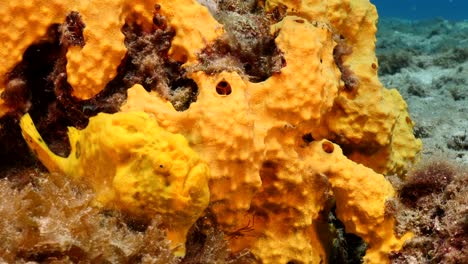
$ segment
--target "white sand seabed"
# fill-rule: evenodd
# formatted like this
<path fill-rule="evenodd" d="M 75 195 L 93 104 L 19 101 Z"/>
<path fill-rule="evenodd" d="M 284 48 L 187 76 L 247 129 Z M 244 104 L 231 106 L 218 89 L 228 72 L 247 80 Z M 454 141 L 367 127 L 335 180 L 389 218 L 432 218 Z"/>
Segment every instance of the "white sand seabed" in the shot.
<path fill-rule="evenodd" d="M 380 74 L 380 79 L 385 86 L 391 88 L 397 88 L 408 103 L 410 113 L 416 124 L 415 134 L 422 139 L 424 146 L 422 154 L 423 158 L 442 157 L 458 162 L 468 164 L 468 22 L 455 23 L 442 20 L 411 22 L 398 19 L 381 19 L 379 26 L 377 52 L 380 66 L 397 62 L 396 71 Z M 402 67 L 398 68 L 398 61 L 392 61 L 392 56 L 396 56 L 402 52 L 409 58 Z"/>

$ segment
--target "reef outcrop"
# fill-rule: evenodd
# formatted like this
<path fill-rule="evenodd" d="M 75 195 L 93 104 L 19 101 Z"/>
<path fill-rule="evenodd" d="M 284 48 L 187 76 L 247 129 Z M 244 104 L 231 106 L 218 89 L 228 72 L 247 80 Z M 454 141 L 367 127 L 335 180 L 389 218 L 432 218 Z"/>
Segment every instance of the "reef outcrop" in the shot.
<path fill-rule="evenodd" d="M 0 15 L 7 16 L 14 11 L 26 26 L 39 19 L 34 32 L 21 39 L 8 35 L 2 45 L 15 46 L 15 53 L 1 55 L 8 58 L 0 73 L 5 76 L 27 47 L 38 38 L 48 26 L 72 11 L 78 11 L 84 24 L 83 45 L 69 48 L 67 52 L 67 78 L 77 99 L 87 99 L 98 93 L 115 75 L 125 52 L 123 36 L 119 31 L 130 13 L 142 28 L 152 23 L 167 22 L 175 31 L 167 56 L 178 62 L 197 88 L 197 98 L 183 111 L 178 111 L 163 93 L 143 88 L 144 84 L 137 84 L 128 90 L 128 97 L 118 113 L 98 115 L 89 119 L 88 127 L 82 130 L 70 128 L 69 135 L 72 150 L 67 159 L 55 156 L 42 141 L 29 116 L 25 115 L 21 122 L 24 137 L 31 148 L 50 171 L 57 171 L 89 183 L 97 192 L 96 203 L 102 206 L 115 206 L 133 215 L 163 214 L 174 248 L 184 241 L 188 230 L 208 205 L 211 209 L 234 252 L 247 248 L 263 263 L 318 263 L 328 260 L 328 247 L 320 229 L 326 226 L 325 216 L 336 204 L 336 215 L 344 223 L 346 230 L 359 236 L 369 245 L 364 258 L 367 263 L 387 263 L 391 252 L 400 250 L 410 233 L 400 236 L 393 234 L 394 219 L 385 212 L 386 200 L 396 195 L 392 185 L 384 178 L 384 174 L 404 174 L 409 164 L 416 161 L 422 143 L 412 135 L 413 124 L 404 101 L 396 90 L 388 90 L 377 80 L 378 63 L 374 52 L 377 15 L 376 9 L 368 0 L 286 1 L 258 1 L 251 7 L 270 19 L 270 37 L 275 50 L 268 53 L 280 57 L 281 65 L 264 80 L 252 80 L 242 69 L 242 57 L 232 65 L 223 65 L 218 62 L 234 63 L 235 53 L 226 52 L 227 59 L 223 60 L 221 49 L 230 50 L 220 43 L 236 36 L 242 42 L 242 36 L 255 36 L 255 26 L 238 29 L 222 26 L 222 15 L 229 12 L 247 16 L 247 12 L 228 5 L 222 13 L 216 1 L 201 1 L 205 6 L 193 0 L 161 1 L 114 1 L 102 2 L 106 7 L 95 6 L 94 1 L 66 2 L 56 0 L 42 15 L 27 17 L 32 8 L 25 4 L 4 3 L 0 5 Z M 202 64 L 211 56 L 219 61 L 208 70 Z M 8 106 L 0 100 L 0 116 L 10 111 Z M 166 20 L 151 19 L 156 13 Z M 94 12 L 102 9 L 106 11 L 98 17 Z"/>

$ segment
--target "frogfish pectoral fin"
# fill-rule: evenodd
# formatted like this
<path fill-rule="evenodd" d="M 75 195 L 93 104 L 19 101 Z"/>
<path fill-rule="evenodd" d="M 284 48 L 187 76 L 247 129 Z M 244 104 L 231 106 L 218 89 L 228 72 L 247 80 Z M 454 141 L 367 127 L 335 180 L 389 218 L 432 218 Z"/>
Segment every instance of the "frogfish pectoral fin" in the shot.
<path fill-rule="evenodd" d="M 48 170 L 52 172 L 64 173 L 62 164 L 66 161 L 66 159 L 56 155 L 51 151 L 42 138 L 36 128 L 29 114 L 27 113 L 20 119 L 20 125 L 23 137 L 31 150 Z"/>

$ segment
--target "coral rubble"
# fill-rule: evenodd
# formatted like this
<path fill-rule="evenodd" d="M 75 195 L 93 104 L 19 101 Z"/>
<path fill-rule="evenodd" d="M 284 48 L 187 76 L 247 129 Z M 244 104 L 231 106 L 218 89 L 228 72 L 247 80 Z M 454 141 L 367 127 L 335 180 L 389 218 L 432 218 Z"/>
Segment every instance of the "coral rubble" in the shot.
<path fill-rule="evenodd" d="M 407 242 L 401 252 L 395 252 L 391 257 L 392 263 L 464 263 L 468 254 L 468 200 L 467 196 L 468 190 L 468 172 L 467 167 L 457 166 L 443 160 L 432 161 L 419 165 L 407 175 L 407 179 L 403 181 L 397 178 L 392 178 L 400 194 L 393 202 L 391 211 L 396 214 L 397 224 L 397 232 L 402 233 L 409 230 L 414 233 L 414 237 Z"/>

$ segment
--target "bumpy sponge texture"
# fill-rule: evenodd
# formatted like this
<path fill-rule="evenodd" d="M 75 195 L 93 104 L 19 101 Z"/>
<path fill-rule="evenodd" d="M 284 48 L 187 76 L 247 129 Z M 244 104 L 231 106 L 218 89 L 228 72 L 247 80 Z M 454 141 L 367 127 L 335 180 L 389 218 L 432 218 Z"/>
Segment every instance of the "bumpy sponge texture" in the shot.
<path fill-rule="evenodd" d="M 87 99 L 99 92 L 116 74 L 116 70 L 126 51 L 123 41 L 124 37 L 120 30 L 123 24 L 122 1 L 107 0 L 103 1 L 70 1 L 56 0 L 50 1 L 34 0 L 32 1 L 4 1 L 0 2 L 1 32 L 2 39 L 0 46 L 0 56 L 5 59 L 0 68 L 0 82 L 5 83 L 6 74 L 13 68 L 15 64 L 21 61 L 21 56 L 28 46 L 39 41 L 46 33 L 48 28 L 54 23 L 59 24 L 63 22 L 67 14 L 73 11 L 78 11 L 81 15 L 86 26 L 83 33 L 86 43 L 84 47 L 71 47 L 67 54 L 67 78 L 74 88 L 74 95 L 80 98 Z M 0 92 L 5 88 L 0 87 Z"/>
<path fill-rule="evenodd" d="M 415 160 L 422 143 L 412 135 L 412 122 L 407 113 L 407 107 L 398 92 L 385 89 L 377 79 L 377 62 L 374 53 L 376 10 L 367 0 L 290 1 L 265 1 L 268 9 L 280 4 L 287 6 L 288 14 L 279 22 L 271 26 L 271 33 L 284 59 L 284 67 L 264 81 L 252 83 L 236 72 L 220 71 L 208 72 L 188 70 L 187 78 L 191 78 L 198 88 L 197 100 L 184 111 L 176 111 L 171 103 L 155 92 L 148 92 L 139 84 L 128 90 L 128 98 L 120 113 L 112 115 L 104 114 L 91 118 L 88 127 L 81 131 L 71 128 L 69 134 L 72 151 L 68 158 L 58 158 L 45 146 L 27 114 L 21 121 L 24 136 L 30 146 L 49 170 L 62 172 L 75 178 L 86 179 L 97 192 L 96 203 L 106 206 L 116 206 L 131 214 L 141 215 L 162 214 L 169 228 L 169 237 L 178 244 L 183 242 L 188 229 L 210 201 L 212 210 L 230 241 L 231 250 L 237 251 L 247 247 L 264 263 L 290 262 L 319 263 L 327 260 L 326 250 L 317 230 L 321 212 L 326 210 L 331 196 L 336 200 L 337 214 L 348 230 L 360 236 L 370 245 L 365 258 L 368 263 L 386 263 L 390 252 L 400 249 L 407 236 L 398 239 L 393 233 L 393 220 L 385 214 L 385 200 L 394 195 L 394 190 L 381 174 L 405 172 L 406 164 Z M 189 69 L 196 61 L 196 52 L 218 37 L 222 28 L 210 15 L 207 10 L 193 0 L 163 1 L 155 7 L 176 31 L 169 54 Z M 151 21 L 152 1 L 121 2 L 114 3 L 121 14 L 132 12 L 144 21 Z M 89 83 L 84 86 L 100 90 Z M 345 156 L 338 145 L 347 150 Z"/>
<path fill-rule="evenodd" d="M 334 39 L 350 49 L 349 53 L 343 54 L 339 59 L 346 70 L 341 73 L 342 79 L 350 78 L 350 73 L 357 83 L 351 90 L 341 86 L 333 108 L 326 119 L 327 127 L 318 137 L 330 138 L 354 153 L 350 157 L 364 163 L 379 172 L 385 174 L 402 174 L 407 170 L 406 163 L 417 161 L 417 154 L 421 148 L 421 141 L 415 138 L 411 132 L 413 125 L 407 114 L 407 107 L 398 93 L 387 91 L 380 82 L 377 75 L 378 63 L 375 54 L 375 34 L 377 29 L 376 25 L 378 16 L 374 5 L 370 4 L 368 0 L 338 0 L 320 1 L 270 0 L 265 2 L 267 8 L 271 9 L 281 4 L 288 8 L 288 13 L 292 13 L 317 25 L 325 25 L 334 33 Z M 395 143 L 405 141 L 404 145 Z M 397 120 L 406 119 L 403 123 Z M 405 137 L 401 139 L 395 137 Z"/>
<path fill-rule="evenodd" d="M 183 134 L 195 150 L 209 162 L 212 173 L 210 180 L 211 200 L 214 212 L 218 218 L 223 229 L 230 237 L 236 237 L 231 242 L 232 249 L 237 250 L 247 247 L 265 263 L 300 261 L 307 263 L 316 263 L 327 258 L 316 229 L 320 211 L 324 209 L 329 195 L 336 196 L 339 217 L 343 219 L 348 230 L 362 236 L 371 246 L 366 257 L 370 263 L 385 263 L 389 252 L 401 248 L 404 240 L 396 238 L 392 231 L 393 223 L 384 213 L 385 200 L 394 194 L 391 185 L 379 174 L 346 158 L 337 146 L 328 141 L 320 141 L 321 137 L 329 136 L 331 124 L 329 118 L 335 114 L 335 105 L 342 103 L 342 85 L 340 71 L 333 58 L 333 50 L 336 44 L 333 33 L 326 25 L 311 23 L 302 17 L 288 16 L 272 27 L 272 31 L 277 33 L 276 43 L 283 52 L 286 65 L 281 71 L 262 82 L 254 83 L 244 80 L 236 72 L 223 72 L 209 75 L 203 72 L 196 72 L 190 75 L 199 88 L 198 98 L 186 111 L 178 112 L 169 103 L 155 93 L 149 93 L 137 84 L 128 91 L 128 99 L 121 111 L 145 111 L 153 114 L 163 127 L 172 132 Z M 372 124 L 376 136 L 381 133 L 391 136 L 392 131 L 387 129 L 388 124 L 378 126 L 380 120 Z M 382 108 L 389 112 L 395 102 L 391 100 Z M 367 103 L 378 105 L 382 99 L 378 97 Z M 303 139 L 308 135 L 313 142 L 310 147 Z M 354 124 L 353 129 L 366 129 Z M 394 125 L 395 119 L 386 119 Z M 351 99 L 352 109 L 356 105 Z M 332 149 L 324 148 L 323 144 Z"/>
<path fill-rule="evenodd" d="M 67 54 L 67 79 L 73 88 L 73 95 L 80 99 L 89 99 L 101 91 L 117 74 L 117 69 L 125 55 L 124 36 L 121 31 L 129 14 L 137 18 L 139 24 L 151 24 L 156 5 L 167 18 L 176 31 L 170 53 L 174 58 L 184 62 L 194 62 L 196 58 L 195 53 L 223 33 L 222 27 L 209 13 L 206 7 L 199 4 L 194 0 L 162 1 L 143 0 L 135 1 L 113 0 L 96 1 L 88 0 L 78 1 L 56 0 L 50 1 L 34 0 L 17 2 L 7 1 L 0 2 L 0 41 L 0 55 L 4 60 L 0 68 L 0 93 L 3 92 L 8 72 L 20 61 L 23 53 L 27 47 L 41 40 L 51 25 L 62 23 L 70 12 L 75 11 L 79 13 L 85 25 L 83 32 L 85 42 L 83 47 L 79 46 L 69 47 Z M 0 117 L 10 110 L 0 98 Z"/>

